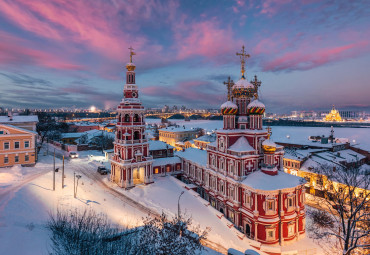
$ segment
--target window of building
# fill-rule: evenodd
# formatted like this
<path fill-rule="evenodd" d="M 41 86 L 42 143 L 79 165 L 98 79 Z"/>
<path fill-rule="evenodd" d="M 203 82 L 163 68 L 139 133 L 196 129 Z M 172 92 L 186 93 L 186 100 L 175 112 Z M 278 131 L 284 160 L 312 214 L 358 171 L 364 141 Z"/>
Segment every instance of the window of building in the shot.
<path fill-rule="evenodd" d="M 4 164 L 6 164 L 10 161 L 9 160 L 7 156 L 5 157 L 4 158 Z"/>
<path fill-rule="evenodd" d="M 9 149 L 9 142 L 5 142 L 4 144 L 4 148 L 5 150 Z"/>
<path fill-rule="evenodd" d="M 130 122 L 130 118 L 129 114 L 126 114 L 124 118 L 125 123 L 126 122 Z"/>
<path fill-rule="evenodd" d="M 15 142 L 14 144 L 14 148 L 17 149 L 20 147 L 20 143 L 19 142 Z"/>
<path fill-rule="evenodd" d="M 251 201 L 251 197 L 250 194 L 246 193 L 245 198 L 245 205 L 246 203 L 249 207 Z"/>
<path fill-rule="evenodd" d="M 19 156 L 15 156 L 15 161 L 16 163 L 19 162 Z"/>
<path fill-rule="evenodd" d="M 273 210 L 274 208 L 274 201 L 271 200 L 267 202 L 267 210 Z"/>
<path fill-rule="evenodd" d="M 268 241 L 271 240 L 275 240 L 275 230 L 273 229 L 266 229 L 266 238 Z"/>
<path fill-rule="evenodd" d="M 295 225 L 294 224 L 290 224 L 289 226 L 288 224 L 288 236 L 290 236 L 294 235 L 295 231 Z"/>
<path fill-rule="evenodd" d="M 29 155 L 25 155 L 25 161 L 28 162 L 29 160 Z"/>
<path fill-rule="evenodd" d="M 29 148 L 29 141 L 25 141 L 24 143 L 24 147 L 27 148 Z"/>
<path fill-rule="evenodd" d="M 343 187 L 339 187 L 338 191 L 340 192 L 338 193 L 342 193 L 343 191 Z"/>

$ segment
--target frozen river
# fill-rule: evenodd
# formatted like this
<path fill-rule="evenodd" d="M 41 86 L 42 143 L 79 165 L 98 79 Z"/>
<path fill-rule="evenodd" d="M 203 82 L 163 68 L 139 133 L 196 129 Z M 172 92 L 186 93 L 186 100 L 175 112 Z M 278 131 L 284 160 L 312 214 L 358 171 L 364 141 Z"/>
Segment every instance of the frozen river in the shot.
<path fill-rule="evenodd" d="M 275 141 L 287 141 L 288 137 L 290 141 L 298 141 L 307 140 L 308 136 L 315 135 L 323 135 L 327 136 L 330 135 L 330 128 L 326 127 L 311 127 L 289 126 L 272 126 L 272 139 Z M 358 147 L 366 150 L 370 151 L 370 128 L 341 128 L 337 127 L 339 128 L 334 128 L 334 136 L 338 138 L 348 138 L 352 144 L 358 144 Z M 199 127 L 204 129 L 210 131 L 221 129 L 223 125 L 223 121 L 219 120 L 193 120 L 189 121 L 179 120 L 170 120 L 170 121 L 179 125 L 183 125 L 189 128 L 194 127 Z M 146 123 L 160 123 L 160 119 L 146 119 Z"/>

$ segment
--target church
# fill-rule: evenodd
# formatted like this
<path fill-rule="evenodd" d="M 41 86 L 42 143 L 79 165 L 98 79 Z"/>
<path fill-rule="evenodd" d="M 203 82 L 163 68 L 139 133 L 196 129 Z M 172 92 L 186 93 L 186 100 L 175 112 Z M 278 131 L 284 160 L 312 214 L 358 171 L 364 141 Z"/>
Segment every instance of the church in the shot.
<path fill-rule="evenodd" d="M 234 84 L 229 80 L 228 84 L 228 101 L 221 105 L 221 110 L 223 117 L 223 129 L 216 131 L 216 141 L 209 144 L 206 151 L 201 151 L 194 149 L 188 149 L 178 154 L 182 159 L 183 174 L 182 178 L 184 182 L 194 185 L 197 192 L 215 208 L 221 212 L 242 232 L 249 238 L 266 245 L 284 245 L 302 238 L 305 234 L 305 198 L 304 181 L 300 178 L 283 172 L 283 146 L 276 145 L 270 138 L 271 129 L 265 130 L 262 125 L 262 117 L 265 111 L 265 105 L 258 98 L 258 89 L 261 84 L 256 75 L 251 83 L 247 80 L 245 70 L 245 63 L 247 56 L 243 46 L 242 51 L 237 53 L 241 61 L 241 79 Z"/>
<path fill-rule="evenodd" d="M 114 154 L 111 161 L 111 181 L 123 188 L 131 188 L 139 184 L 151 184 L 154 180 L 153 175 L 160 175 L 169 168 L 169 173 L 180 175 L 183 182 L 188 184 L 195 190 L 212 206 L 218 210 L 242 232 L 246 237 L 267 245 L 283 245 L 297 240 L 305 236 L 305 198 L 304 181 L 299 177 L 283 172 L 283 147 L 276 144 L 270 139 L 271 129 L 264 129 L 262 123 L 262 117 L 265 111 L 265 106 L 258 98 L 258 90 L 261 84 L 255 76 L 253 81 L 249 82 L 246 77 L 245 63 L 248 56 L 243 46 L 242 51 L 236 55 L 240 57 L 241 65 L 241 79 L 234 84 L 230 79 L 226 84 L 228 88 L 228 101 L 221 105 L 221 112 L 223 116 L 223 129 L 216 131 L 216 141 L 208 144 L 206 150 L 190 148 L 178 153 L 179 161 L 173 169 L 166 166 L 168 160 L 153 159 L 149 151 L 149 144 L 145 134 L 144 108 L 140 101 L 138 88 L 135 82 L 135 65 L 132 61 L 132 56 L 136 54 L 130 48 L 130 61 L 126 66 L 126 83 L 124 87 L 124 96 L 117 109 L 117 121 L 116 136 L 114 144 Z"/>

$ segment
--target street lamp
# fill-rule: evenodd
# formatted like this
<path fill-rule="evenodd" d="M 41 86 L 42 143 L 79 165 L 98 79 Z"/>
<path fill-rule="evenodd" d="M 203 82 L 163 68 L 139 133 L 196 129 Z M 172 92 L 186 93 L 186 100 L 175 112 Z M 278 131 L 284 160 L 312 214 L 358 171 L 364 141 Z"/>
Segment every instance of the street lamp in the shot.
<path fill-rule="evenodd" d="M 179 196 L 178 201 L 178 217 L 180 217 L 180 202 L 179 204 L 181 196 L 185 193 L 184 192 L 183 190 Z"/>
<path fill-rule="evenodd" d="M 74 174 L 74 197 L 75 199 L 77 195 L 78 181 L 82 176 L 80 175 L 76 175 L 75 171 Z M 76 177 L 77 179 L 77 184 L 76 181 Z"/>

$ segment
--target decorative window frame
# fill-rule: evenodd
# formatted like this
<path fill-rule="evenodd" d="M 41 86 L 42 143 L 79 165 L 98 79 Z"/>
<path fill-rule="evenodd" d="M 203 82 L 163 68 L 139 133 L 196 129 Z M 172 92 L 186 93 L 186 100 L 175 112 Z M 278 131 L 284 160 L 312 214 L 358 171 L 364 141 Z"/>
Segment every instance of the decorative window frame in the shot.
<path fill-rule="evenodd" d="M 276 214 L 277 208 L 277 201 L 276 197 L 272 196 L 266 196 L 263 204 L 263 208 L 265 212 L 266 215 L 272 215 Z M 272 203 L 272 209 L 269 209 L 269 203 Z"/>
<path fill-rule="evenodd" d="M 248 190 L 245 190 L 244 193 L 244 204 L 247 208 L 251 209 L 252 203 L 252 192 Z"/>
<path fill-rule="evenodd" d="M 234 174 L 235 176 L 235 167 L 236 169 L 235 164 L 235 160 L 230 160 L 228 164 L 228 173 L 233 176 Z"/>
<path fill-rule="evenodd" d="M 276 227 L 273 225 L 269 225 L 265 227 L 266 241 L 272 241 L 276 240 Z M 272 236 L 269 235 L 269 233 L 272 233 Z"/>
<path fill-rule="evenodd" d="M 295 235 L 295 221 L 290 221 L 292 222 L 288 222 L 288 237 L 290 237 Z"/>
<path fill-rule="evenodd" d="M 296 197 L 294 193 L 289 193 L 286 198 L 285 201 L 285 205 L 287 212 L 290 212 L 294 210 L 295 208 L 296 200 L 295 202 L 296 198 Z M 292 205 L 290 205 L 290 201 L 292 201 Z"/>

